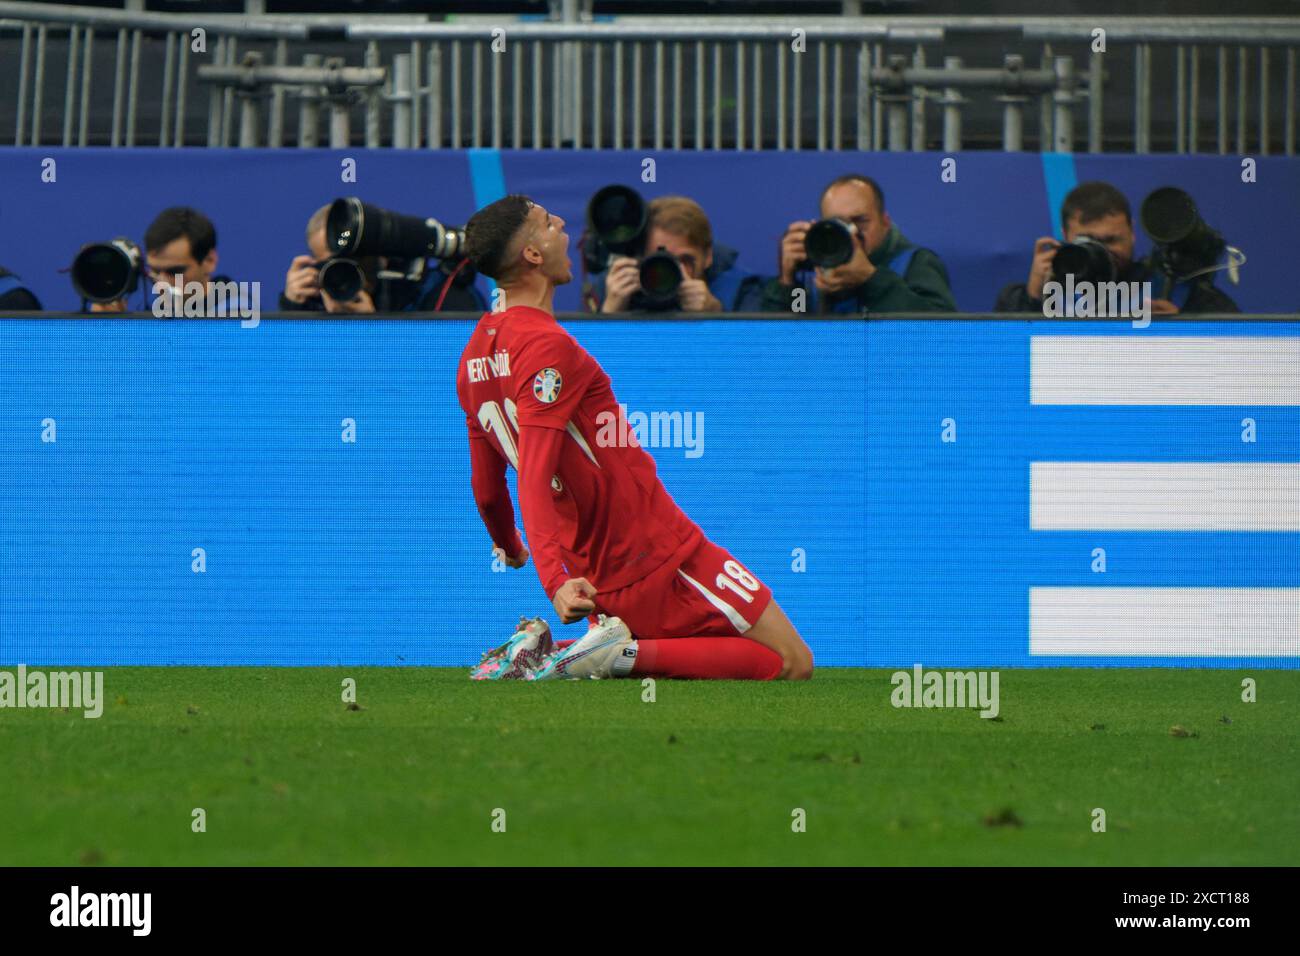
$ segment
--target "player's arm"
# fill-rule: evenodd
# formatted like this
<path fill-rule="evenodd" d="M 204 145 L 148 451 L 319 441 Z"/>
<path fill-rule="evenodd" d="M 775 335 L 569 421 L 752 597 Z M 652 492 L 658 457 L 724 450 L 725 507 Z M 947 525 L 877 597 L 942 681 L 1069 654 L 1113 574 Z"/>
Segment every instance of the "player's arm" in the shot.
<path fill-rule="evenodd" d="M 480 515 L 496 549 L 502 552 L 504 562 L 512 567 L 522 567 L 528 556 L 516 527 L 514 509 L 506 482 L 506 463 L 483 432 L 472 421 L 467 421 L 469 439 L 473 492 Z"/>
<path fill-rule="evenodd" d="M 599 367 L 568 334 L 549 334 L 534 339 L 526 353 L 518 357 L 514 382 L 519 431 L 519 486 L 520 508 L 540 580 L 563 622 L 571 623 L 594 611 L 595 588 L 583 578 L 568 578 L 563 564 L 559 530 L 565 527 L 552 496 L 551 481 L 561 470 L 562 454 L 570 454 L 568 425 L 577 415 L 584 395 Z"/>
<path fill-rule="evenodd" d="M 551 491 L 551 480 L 558 470 L 563 446 L 568 437 L 564 429 L 547 425 L 521 424 L 519 436 L 520 473 L 519 478 L 520 507 L 532 547 L 534 563 L 546 594 L 565 623 L 572 623 L 593 612 L 595 590 L 585 578 L 569 579 L 563 565 L 557 534 L 559 518 Z"/>
<path fill-rule="evenodd" d="M 518 481 L 521 511 L 531 544 L 534 564 L 548 598 L 552 597 L 562 584 L 566 577 L 556 533 L 558 518 L 551 492 L 551 478 L 557 471 L 565 434 L 563 430 L 537 425 L 522 425 L 519 434 L 520 473 Z"/>

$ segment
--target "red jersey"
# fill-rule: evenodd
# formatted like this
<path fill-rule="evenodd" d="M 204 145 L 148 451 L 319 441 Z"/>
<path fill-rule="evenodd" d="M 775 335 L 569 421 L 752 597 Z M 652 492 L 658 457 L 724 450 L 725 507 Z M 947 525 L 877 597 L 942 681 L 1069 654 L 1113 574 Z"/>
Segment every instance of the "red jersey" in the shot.
<path fill-rule="evenodd" d="M 677 506 L 659 480 L 654 460 L 638 443 L 621 415 L 608 375 L 550 313 L 525 305 L 483 315 L 463 352 L 457 373 L 457 394 L 467 421 L 475 479 L 475 493 L 496 544 L 506 548 L 513 531 L 498 514 L 499 533 L 494 531 L 485 497 L 502 503 L 505 461 L 519 471 L 521 508 L 533 558 L 548 598 L 569 577 L 586 577 L 599 592 L 615 590 L 639 580 L 670 561 L 683 561 L 703 540 L 703 532 Z M 543 436 L 542 442 L 559 443 L 558 463 L 550 482 L 549 495 L 530 497 L 523 490 L 530 462 L 520 460 L 521 433 Z M 525 439 L 523 448 L 540 447 L 538 438 Z"/>

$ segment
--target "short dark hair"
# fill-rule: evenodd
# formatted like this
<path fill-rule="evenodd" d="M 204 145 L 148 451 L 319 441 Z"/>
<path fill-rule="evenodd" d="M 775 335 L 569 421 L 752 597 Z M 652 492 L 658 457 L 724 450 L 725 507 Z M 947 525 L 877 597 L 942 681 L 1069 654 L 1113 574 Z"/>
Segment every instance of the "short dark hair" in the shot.
<path fill-rule="evenodd" d="M 508 277 L 512 265 L 504 261 L 510 244 L 527 219 L 534 202 L 526 196 L 512 193 L 476 211 L 465 226 L 465 254 L 477 271 L 498 281 Z"/>
<path fill-rule="evenodd" d="M 145 249 L 150 252 L 159 250 L 176 239 L 184 237 L 189 240 L 192 257 L 197 262 L 201 262 L 216 247 L 217 239 L 214 225 L 201 211 L 188 207 L 171 207 L 161 212 L 149 226 L 144 235 Z"/>
<path fill-rule="evenodd" d="M 832 189 L 842 185 L 856 182 L 867 185 L 873 191 L 880 214 L 885 211 L 885 203 L 882 189 L 878 183 L 871 177 L 864 174 L 850 173 L 838 177 L 829 183 L 824 189 L 819 199 L 819 209 L 821 203 Z"/>
<path fill-rule="evenodd" d="M 1125 196 L 1115 187 L 1108 183 L 1097 181 L 1093 181 L 1078 185 L 1066 195 L 1061 208 L 1061 224 L 1063 230 L 1070 220 L 1077 214 L 1081 222 L 1089 222 L 1116 213 L 1122 213 L 1128 221 L 1132 223 L 1131 208 Z"/>

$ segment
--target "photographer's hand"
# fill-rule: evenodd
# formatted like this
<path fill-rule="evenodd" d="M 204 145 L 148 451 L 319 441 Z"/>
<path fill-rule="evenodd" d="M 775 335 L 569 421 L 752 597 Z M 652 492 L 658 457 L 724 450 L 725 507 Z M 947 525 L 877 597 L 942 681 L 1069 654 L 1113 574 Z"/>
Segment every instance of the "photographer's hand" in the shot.
<path fill-rule="evenodd" d="M 293 259 L 285 280 L 285 297 L 290 301 L 301 305 L 308 299 L 319 296 L 318 271 L 315 258 L 308 255 L 299 255 Z"/>
<path fill-rule="evenodd" d="M 601 306 L 601 313 L 614 313 L 627 311 L 632 295 L 640 289 L 639 267 L 637 261 L 629 257 L 618 256 L 613 259 L 608 270 L 605 290 L 606 294 Z"/>
<path fill-rule="evenodd" d="M 369 293 L 362 289 L 355 300 L 348 302 L 340 302 L 332 298 L 322 290 L 320 294 L 327 313 L 340 314 L 370 314 L 376 311 L 373 301 Z"/>
<path fill-rule="evenodd" d="M 1030 274 L 1026 286 L 1029 297 L 1036 300 L 1043 299 L 1043 287 L 1051 273 L 1052 260 L 1061 243 L 1051 237 L 1041 237 L 1036 240 Z"/>
<path fill-rule="evenodd" d="M 795 274 L 799 267 L 806 259 L 805 237 L 809 228 L 813 223 L 809 221 L 797 221 L 790 224 L 781 241 L 779 255 L 779 277 L 781 285 L 792 286 L 795 281 Z"/>
<path fill-rule="evenodd" d="M 860 239 L 854 243 L 854 254 L 848 262 L 829 270 L 818 268 L 816 272 L 815 285 L 823 294 L 835 295 L 860 287 L 872 279 L 878 270 L 870 260 Z"/>
<path fill-rule="evenodd" d="M 105 303 L 90 303 L 89 308 L 90 312 L 95 313 L 124 313 L 128 311 L 128 303 L 125 297 Z"/>
<path fill-rule="evenodd" d="M 681 311 L 690 312 L 720 312 L 725 311 L 721 302 L 712 294 L 704 280 L 688 278 L 683 278 L 678 293 L 678 297 Z"/>

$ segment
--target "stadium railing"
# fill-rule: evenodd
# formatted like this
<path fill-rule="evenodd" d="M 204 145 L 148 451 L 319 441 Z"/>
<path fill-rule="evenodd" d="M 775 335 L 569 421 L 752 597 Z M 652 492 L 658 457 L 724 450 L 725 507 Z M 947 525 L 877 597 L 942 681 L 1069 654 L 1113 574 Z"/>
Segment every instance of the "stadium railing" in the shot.
<path fill-rule="evenodd" d="M 911 150 L 995 145 L 1010 151 L 1027 147 L 1026 113 L 1039 151 L 1107 150 L 1295 153 L 1300 17 L 1181 18 L 912 16 L 757 18 L 739 24 L 719 18 L 620 17 L 611 22 L 539 22 L 507 17 L 460 17 L 452 24 L 407 17 L 309 17 L 158 14 L 0 1 L 0 57 L 18 68 L 13 117 L 15 145 L 41 144 L 45 111 L 62 97 L 61 145 L 318 146 L 325 115 L 330 146 L 400 147 Z M 207 98 L 206 140 L 191 109 L 196 85 Z M 111 104 L 94 77 L 106 68 L 112 74 Z M 1075 113 L 1086 113 L 1086 132 L 1075 133 Z"/>

